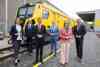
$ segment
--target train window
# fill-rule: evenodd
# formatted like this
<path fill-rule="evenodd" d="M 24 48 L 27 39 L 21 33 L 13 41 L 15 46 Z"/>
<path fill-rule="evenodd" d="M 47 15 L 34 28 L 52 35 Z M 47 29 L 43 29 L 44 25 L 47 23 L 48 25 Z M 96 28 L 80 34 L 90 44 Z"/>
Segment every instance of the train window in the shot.
<path fill-rule="evenodd" d="M 33 8 L 34 7 L 29 7 L 28 10 L 27 14 L 32 14 Z"/>
<path fill-rule="evenodd" d="M 28 7 L 27 15 L 28 17 L 32 16 L 33 11 L 34 9 L 34 7 Z"/>
<path fill-rule="evenodd" d="M 19 15 L 21 16 L 25 16 L 27 8 L 20 8 L 19 11 Z"/>
<path fill-rule="evenodd" d="M 48 10 L 44 10 L 42 15 L 43 19 L 48 19 L 49 14 Z"/>

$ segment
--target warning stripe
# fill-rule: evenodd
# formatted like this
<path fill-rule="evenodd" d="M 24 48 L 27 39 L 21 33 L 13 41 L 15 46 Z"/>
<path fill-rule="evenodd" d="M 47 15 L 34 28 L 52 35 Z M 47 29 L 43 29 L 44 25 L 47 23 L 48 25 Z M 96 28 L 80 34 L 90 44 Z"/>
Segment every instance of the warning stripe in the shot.
<path fill-rule="evenodd" d="M 54 53 L 50 55 L 44 59 L 43 60 L 43 64 L 44 63 L 50 59 L 54 56 Z M 40 63 L 38 63 L 32 66 L 35 67 L 39 67 L 42 63 L 38 62 Z M 61 50 L 57 50 L 57 53 L 61 52 L 59 51 Z"/>

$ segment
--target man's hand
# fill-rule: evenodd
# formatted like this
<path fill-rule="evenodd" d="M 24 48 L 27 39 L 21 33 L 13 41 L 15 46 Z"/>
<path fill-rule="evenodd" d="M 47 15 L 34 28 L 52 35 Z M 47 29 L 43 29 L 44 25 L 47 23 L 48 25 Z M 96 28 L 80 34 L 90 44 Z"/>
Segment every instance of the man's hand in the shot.
<path fill-rule="evenodd" d="M 76 35 L 77 38 L 81 38 L 81 36 L 80 35 Z"/>
<path fill-rule="evenodd" d="M 50 35 L 54 35 L 54 33 L 50 33 Z"/>
<path fill-rule="evenodd" d="M 15 35 L 18 35 L 18 33 L 15 33 Z"/>
<path fill-rule="evenodd" d="M 32 39 L 35 39 L 35 37 L 32 37 Z"/>
<path fill-rule="evenodd" d="M 44 35 L 38 34 L 37 37 L 42 38 L 43 36 Z"/>

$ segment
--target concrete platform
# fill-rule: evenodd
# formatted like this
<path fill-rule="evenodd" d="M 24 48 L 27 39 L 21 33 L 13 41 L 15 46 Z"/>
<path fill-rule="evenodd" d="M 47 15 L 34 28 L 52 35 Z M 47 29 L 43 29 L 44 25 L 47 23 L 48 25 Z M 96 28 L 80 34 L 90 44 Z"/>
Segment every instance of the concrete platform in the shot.
<path fill-rule="evenodd" d="M 76 51 L 75 44 L 74 40 L 70 48 L 70 55 L 69 64 L 64 67 L 100 67 L 100 39 L 98 38 L 97 37 L 95 33 L 93 32 L 88 32 L 85 37 L 84 44 L 84 48 L 83 52 L 84 50 L 83 54 L 84 52 L 83 56 L 83 60 L 84 64 L 81 64 L 78 62 L 77 61 L 75 58 L 76 56 Z M 34 51 L 32 56 L 30 56 L 26 53 L 21 54 L 20 57 L 21 62 L 19 63 L 18 67 L 33 67 L 33 64 L 32 64 L 35 59 L 35 50 L 32 51 Z M 41 67 L 63 67 L 59 65 L 59 52 L 57 56 L 58 57 L 53 57 L 47 61 L 42 65 L 39 66 Z M 10 61 L 7 61 L 1 64 L 0 63 L 0 67 L 15 67 L 13 64 L 12 60 L 11 62 L 12 58 L 11 57 Z M 44 49 L 45 56 L 46 54 L 47 56 L 47 54 L 50 50 L 48 46 L 47 45 Z"/>
<path fill-rule="evenodd" d="M 77 61 L 75 58 L 76 57 L 76 53 L 75 42 L 71 45 L 70 51 L 70 55 L 69 64 L 64 67 L 100 67 L 100 39 L 98 38 L 97 38 L 96 34 L 92 32 L 88 32 L 85 37 L 84 44 L 84 48 L 83 52 L 84 50 L 83 55 L 83 60 L 84 64 L 81 64 L 78 62 Z M 59 53 L 58 56 L 52 59 L 43 65 L 43 67 L 63 67 L 59 65 Z"/>

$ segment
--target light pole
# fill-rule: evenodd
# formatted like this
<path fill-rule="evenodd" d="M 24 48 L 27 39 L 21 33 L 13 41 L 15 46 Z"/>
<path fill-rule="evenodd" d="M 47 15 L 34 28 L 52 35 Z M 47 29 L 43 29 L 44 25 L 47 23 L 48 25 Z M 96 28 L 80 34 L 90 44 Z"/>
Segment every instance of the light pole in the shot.
<path fill-rule="evenodd" d="M 8 0 L 5 0 L 5 36 L 7 34 L 8 24 Z"/>

